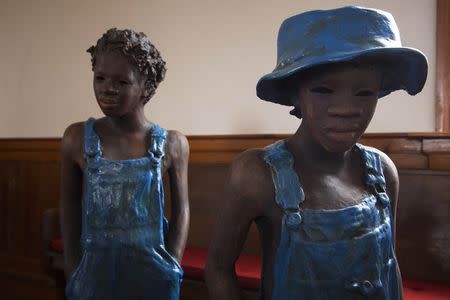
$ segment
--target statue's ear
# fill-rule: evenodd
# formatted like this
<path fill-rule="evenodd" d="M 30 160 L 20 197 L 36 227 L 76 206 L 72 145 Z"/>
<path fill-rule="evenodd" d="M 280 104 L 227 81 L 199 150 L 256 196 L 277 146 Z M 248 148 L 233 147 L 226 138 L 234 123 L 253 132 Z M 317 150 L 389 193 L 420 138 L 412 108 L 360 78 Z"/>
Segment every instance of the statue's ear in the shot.
<path fill-rule="evenodd" d="M 300 119 L 302 119 L 302 117 L 301 110 L 299 108 L 295 107 L 293 107 L 295 108 L 290 111 L 290 114 Z"/>
<path fill-rule="evenodd" d="M 290 111 L 290 114 L 300 119 L 302 119 L 302 116 L 300 106 L 300 100 L 298 96 L 291 92 L 288 96 L 290 100 L 290 104 L 295 107 Z"/>
<path fill-rule="evenodd" d="M 144 90 L 142 96 L 142 98 L 147 99 L 150 94 L 149 87 L 149 83 L 147 80 L 144 84 Z"/>

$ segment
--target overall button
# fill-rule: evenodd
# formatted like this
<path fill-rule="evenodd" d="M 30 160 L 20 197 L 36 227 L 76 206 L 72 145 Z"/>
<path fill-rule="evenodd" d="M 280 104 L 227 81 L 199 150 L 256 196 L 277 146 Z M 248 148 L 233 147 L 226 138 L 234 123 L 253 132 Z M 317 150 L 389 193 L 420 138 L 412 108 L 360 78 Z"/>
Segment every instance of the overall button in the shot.
<path fill-rule="evenodd" d="M 390 267 L 394 265 L 394 259 L 392 258 L 391 257 L 388 261 L 387 265 Z"/>
<path fill-rule="evenodd" d="M 301 225 L 302 218 L 299 212 L 290 212 L 285 215 L 285 221 L 288 228 L 292 230 L 296 230 L 300 228 L 300 223 Z"/>
<path fill-rule="evenodd" d="M 389 204 L 390 203 L 388 195 L 384 192 L 382 193 L 378 193 L 376 196 L 377 199 L 383 208 L 386 208 Z"/>
<path fill-rule="evenodd" d="M 374 287 L 372 283 L 370 281 L 366 280 L 360 284 L 360 288 L 361 294 L 365 295 L 370 295 L 372 292 Z"/>
<path fill-rule="evenodd" d="M 84 150 L 86 155 L 90 157 L 94 157 L 95 156 L 101 152 L 100 149 L 99 143 L 96 137 L 86 137 L 85 140 L 85 148 Z"/>
<path fill-rule="evenodd" d="M 360 286 L 358 282 L 356 281 L 350 281 L 345 284 L 345 289 L 349 290 L 350 291 L 355 291 L 359 290 Z"/>
<path fill-rule="evenodd" d="M 345 288 L 350 291 L 355 292 L 359 292 L 361 295 L 366 296 L 367 296 L 373 293 L 374 290 L 374 286 L 370 281 L 366 280 L 361 282 L 355 281 L 351 281 L 345 284 Z"/>

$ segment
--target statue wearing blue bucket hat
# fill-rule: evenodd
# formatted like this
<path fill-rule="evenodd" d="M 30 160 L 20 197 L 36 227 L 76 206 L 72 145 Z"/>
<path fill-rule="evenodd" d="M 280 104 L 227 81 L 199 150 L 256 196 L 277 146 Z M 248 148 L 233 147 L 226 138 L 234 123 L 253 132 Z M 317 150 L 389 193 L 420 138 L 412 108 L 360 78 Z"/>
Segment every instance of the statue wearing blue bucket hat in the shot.
<path fill-rule="evenodd" d="M 274 71 L 262 77 L 257 84 L 257 96 L 264 100 L 294 107 L 292 113 L 303 121 L 293 136 L 262 149 L 251 149 L 241 154 L 232 165 L 227 186 L 226 197 L 211 244 L 207 266 L 207 281 L 212 299 L 241 299 L 233 265 L 242 248 L 251 223 L 255 222 L 259 229 L 263 255 L 260 298 L 277 300 L 304 299 L 402 299 L 401 279 L 394 250 L 395 238 L 395 215 L 399 183 L 395 165 L 383 152 L 356 143 L 369 124 L 379 99 L 396 90 L 404 90 L 413 96 L 421 91 L 427 77 L 427 61 L 425 56 L 417 49 L 402 47 L 397 26 L 391 14 L 380 10 L 357 7 L 346 7 L 338 9 L 310 11 L 289 18 L 282 23 L 278 36 L 278 60 Z"/>

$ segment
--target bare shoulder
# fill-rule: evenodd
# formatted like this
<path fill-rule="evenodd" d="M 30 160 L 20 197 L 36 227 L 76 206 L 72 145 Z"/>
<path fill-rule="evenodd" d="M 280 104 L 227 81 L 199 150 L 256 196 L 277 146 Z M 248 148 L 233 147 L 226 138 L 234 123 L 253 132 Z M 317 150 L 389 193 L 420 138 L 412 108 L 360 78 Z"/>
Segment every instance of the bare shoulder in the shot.
<path fill-rule="evenodd" d="M 365 147 L 379 155 L 382 165 L 383 171 L 385 176 L 393 177 L 394 178 L 398 178 L 398 174 L 397 169 L 394 163 L 389 157 L 389 156 L 380 150 L 373 147 L 365 146 Z"/>
<path fill-rule="evenodd" d="M 168 130 L 167 137 L 165 145 L 165 151 L 168 155 L 171 162 L 175 163 L 181 161 L 187 161 L 189 157 L 189 144 L 187 139 L 185 135 L 184 135 L 178 131 L 174 130 Z"/>
<path fill-rule="evenodd" d="M 273 200 L 274 190 L 270 168 L 264 161 L 263 157 L 264 153 L 264 149 L 250 149 L 238 155 L 231 165 L 229 176 L 229 186 L 230 192 L 234 194 L 236 200 L 249 200 L 244 202 L 253 205 L 258 205 L 261 210 L 265 210 L 267 208 L 267 204 L 272 204 Z"/>
<path fill-rule="evenodd" d="M 383 172 L 386 182 L 386 187 L 389 195 L 391 199 L 396 199 L 398 194 L 399 186 L 399 180 L 398 173 L 397 169 L 395 165 L 388 155 L 383 152 L 382 151 L 372 147 L 364 146 L 368 149 L 378 154 L 380 158 L 382 166 Z"/>
<path fill-rule="evenodd" d="M 249 149 L 243 152 L 237 156 L 234 160 L 231 165 L 231 170 L 230 174 L 236 179 L 240 182 L 244 180 L 247 181 L 255 180 L 251 175 L 259 174 L 266 175 L 262 177 L 266 177 L 271 174 L 267 164 L 263 161 L 264 150 L 256 148 L 254 149 Z M 263 178 L 258 178 L 257 180 Z"/>
<path fill-rule="evenodd" d="M 76 161 L 79 161 L 79 158 L 82 157 L 83 150 L 84 132 L 84 122 L 78 122 L 72 124 L 67 127 L 62 138 L 61 143 L 61 153 L 63 157 L 67 158 L 71 158 Z"/>

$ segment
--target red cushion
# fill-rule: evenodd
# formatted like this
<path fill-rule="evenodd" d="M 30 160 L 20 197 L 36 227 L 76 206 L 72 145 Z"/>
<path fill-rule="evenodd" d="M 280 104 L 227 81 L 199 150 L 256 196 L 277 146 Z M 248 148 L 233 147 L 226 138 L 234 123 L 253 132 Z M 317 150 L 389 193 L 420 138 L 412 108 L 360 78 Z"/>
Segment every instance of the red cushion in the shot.
<path fill-rule="evenodd" d="M 205 264 L 207 257 L 207 251 L 206 249 L 191 247 L 186 247 L 181 263 L 181 265 L 184 271 L 184 278 L 202 281 L 204 280 L 204 272 Z"/>
<path fill-rule="evenodd" d="M 62 239 L 56 239 L 51 241 L 51 250 L 55 251 L 56 252 L 63 253 L 63 243 Z"/>
<path fill-rule="evenodd" d="M 427 281 L 423 281 L 408 279 L 403 279 L 403 291 L 405 300 L 446 300 L 450 299 L 450 285 L 445 283 Z"/>
<path fill-rule="evenodd" d="M 237 261 L 235 267 L 239 285 L 243 288 L 256 290 L 259 289 L 260 281 L 260 272 L 261 266 L 260 257 L 247 255 L 242 254 Z M 203 248 L 190 247 L 186 247 L 181 264 L 184 271 L 184 278 L 202 281 L 204 281 L 204 270 L 207 257 L 207 250 Z"/>
<path fill-rule="evenodd" d="M 243 288 L 249 289 L 258 290 L 260 286 L 261 259 L 259 256 L 253 256 L 241 254 L 239 258 L 236 263 L 235 267 L 239 284 Z"/>
<path fill-rule="evenodd" d="M 422 281 L 407 279 L 403 279 L 404 300 L 446 300 L 450 299 L 450 285 L 447 283 L 442 283 L 426 281 Z M 236 264 L 236 271 L 239 284 L 242 288 L 255 290 L 259 289 L 260 281 L 260 276 L 261 262 L 260 257 L 241 254 Z M 204 281 L 204 270 L 207 257 L 207 250 L 203 248 L 191 247 L 187 246 L 185 250 L 181 265 L 184 271 L 184 278 L 191 279 L 200 281 Z M 61 239 L 51 241 L 51 250 L 62 253 L 63 251 L 63 243 Z"/>

